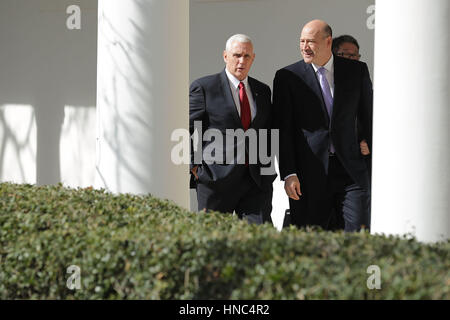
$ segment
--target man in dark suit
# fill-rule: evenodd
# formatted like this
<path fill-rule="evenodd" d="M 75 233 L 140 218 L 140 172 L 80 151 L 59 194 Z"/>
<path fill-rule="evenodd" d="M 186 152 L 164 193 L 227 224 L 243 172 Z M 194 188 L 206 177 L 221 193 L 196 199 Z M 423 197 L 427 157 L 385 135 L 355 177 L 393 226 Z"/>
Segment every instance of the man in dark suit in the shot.
<path fill-rule="evenodd" d="M 290 199 L 291 220 L 298 226 L 317 225 L 327 230 L 333 211 L 343 218 L 346 232 L 359 230 L 362 226 L 369 227 L 369 179 L 367 167 L 360 150 L 360 141 L 365 140 L 371 149 L 372 125 L 372 86 L 367 65 L 361 62 L 333 56 L 331 49 L 332 41 L 332 30 L 324 21 L 314 20 L 305 25 L 301 32 L 300 47 L 304 59 L 277 71 L 274 81 L 274 110 L 280 130 L 280 157 L 279 162 L 281 178 L 285 181 L 285 190 Z"/>
<path fill-rule="evenodd" d="M 359 52 L 360 47 L 358 42 L 353 36 L 349 35 L 342 35 L 333 39 L 332 44 L 332 51 L 334 55 L 342 57 L 360 61 L 361 55 Z M 361 152 L 365 159 L 368 169 L 369 175 L 369 179 L 371 176 L 371 165 L 372 161 L 370 151 L 368 146 L 365 140 L 361 140 L 360 144 Z M 330 222 L 330 229 L 340 229 L 344 228 L 344 222 L 342 217 L 333 217 Z"/>
<path fill-rule="evenodd" d="M 334 38 L 332 42 L 332 50 L 333 54 L 342 57 L 349 59 L 358 60 L 359 62 L 361 55 L 359 52 L 360 47 L 358 42 L 353 36 L 349 35 L 341 35 L 341 36 Z"/>
<path fill-rule="evenodd" d="M 345 58 L 359 61 L 361 56 L 359 52 L 360 47 L 358 42 L 353 36 L 349 35 L 341 35 L 341 36 L 334 38 L 332 42 L 332 51 L 334 55 Z M 360 146 L 361 152 L 364 156 L 369 156 L 370 154 L 369 148 L 365 140 L 361 140 Z M 368 161 L 369 172 L 370 172 L 369 159 Z"/>
<path fill-rule="evenodd" d="M 231 37 L 227 42 L 223 56 L 226 66 L 222 72 L 195 80 L 190 87 L 190 132 L 192 136 L 195 131 L 209 131 L 208 139 L 201 138 L 191 146 L 191 180 L 196 186 L 199 210 L 212 210 L 228 213 L 235 212 L 241 218 L 245 218 L 248 222 L 260 224 L 266 222 L 271 222 L 272 183 L 276 176 L 272 174 L 267 175 L 261 170 L 264 166 L 255 154 L 259 154 L 260 133 L 260 129 L 270 130 L 272 119 L 271 91 L 268 86 L 248 76 L 250 69 L 255 57 L 251 40 L 248 36 L 238 34 Z M 233 137 L 235 131 L 249 137 L 249 144 L 245 140 Z M 214 149 L 209 156 L 205 153 Z"/>

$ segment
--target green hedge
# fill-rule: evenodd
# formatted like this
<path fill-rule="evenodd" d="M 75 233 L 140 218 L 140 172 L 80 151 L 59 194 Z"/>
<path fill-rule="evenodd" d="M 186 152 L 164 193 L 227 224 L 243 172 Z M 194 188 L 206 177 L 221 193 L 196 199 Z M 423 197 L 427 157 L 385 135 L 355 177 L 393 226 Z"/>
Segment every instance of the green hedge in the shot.
<path fill-rule="evenodd" d="M 73 190 L 59 186 L 41 187 L 3 183 L 0 187 L 0 299 L 7 299 L 427 299 L 450 299 L 450 241 L 425 246 L 411 238 L 373 236 L 365 232 L 348 234 L 291 228 L 280 232 L 268 225 L 260 226 L 250 225 L 230 215 L 195 213 L 183 209 L 170 202 L 147 196 L 113 195 L 102 190 L 84 189 Z M 81 289 L 72 291 L 65 286 L 69 275 L 66 270 L 71 264 L 81 267 Z M 379 265 L 381 272 L 381 289 L 369 290 L 366 284 L 369 276 L 366 269 L 371 265 Z"/>

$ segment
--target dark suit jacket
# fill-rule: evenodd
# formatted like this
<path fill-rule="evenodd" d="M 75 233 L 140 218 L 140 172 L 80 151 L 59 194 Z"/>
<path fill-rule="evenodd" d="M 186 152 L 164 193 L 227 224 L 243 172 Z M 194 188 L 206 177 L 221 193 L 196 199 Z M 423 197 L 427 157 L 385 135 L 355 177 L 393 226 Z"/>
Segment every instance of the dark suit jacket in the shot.
<path fill-rule="evenodd" d="M 194 130 L 194 121 L 201 121 L 203 133 L 208 129 L 217 129 L 223 133 L 224 153 L 223 160 L 227 159 L 225 155 L 227 148 L 225 144 L 226 129 L 243 129 L 240 117 L 233 99 L 228 79 L 224 69 L 222 72 L 195 80 L 190 87 L 190 132 L 192 137 Z M 244 168 L 244 164 L 237 164 L 237 158 L 236 143 L 234 143 L 234 164 L 207 164 L 204 160 L 199 167 L 197 172 L 200 183 L 212 184 L 219 185 L 226 188 L 236 183 L 239 176 Z M 250 128 L 259 129 L 266 129 L 270 130 L 272 121 L 271 115 L 272 115 L 271 92 L 269 87 L 255 79 L 248 76 L 248 81 L 257 110 L 256 115 L 251 123 Z M 250 174 L 258 186 L 262 187 L 271 185 L 277 175 L 263 176 L 260 173 L 261 164 L 258 158 L 258 164 L 249 164 Z M 191 144 L 191 169 L 195 166 L 193 149 Z M 203 151 L 208 144 L 214 141 L 202 141 L 202 145 Z M 191 188 L 194 181 L 191 175 Z M 259 146 L 259 133 L 257 136 Z M 248 152 L 248 144 L 246 148 Z"/>
<path fill-rule="evenodd" d="M 302 60 L 277 71 L 274 81 L 274 111 L 280 131 L 280 156 L 279 163 L 281 179 L 295 172 L 299 178 L 303 196 L 301 201 L 307 201 L 305 207 L 315 211 L 317 202 L 323 201 L 319 194 L 323 194 L 326 187 L 329 155 L 328 155 L 330 136 L 336 151 L 336 154 L 348 173 L 359 186 L 367 190 L 369 186 L 369 178 L 366 164 L 360 152 L 359 142 L 363 139 L 367 141 L 371 151 L 372 131 L 372 85 L 366 63 L 342 58 L 334 56 L 334 80 L 335 86 L 332 119 L 329 118 L 323 98 L 319 82 L 311 64 L 307 64 Z"/>

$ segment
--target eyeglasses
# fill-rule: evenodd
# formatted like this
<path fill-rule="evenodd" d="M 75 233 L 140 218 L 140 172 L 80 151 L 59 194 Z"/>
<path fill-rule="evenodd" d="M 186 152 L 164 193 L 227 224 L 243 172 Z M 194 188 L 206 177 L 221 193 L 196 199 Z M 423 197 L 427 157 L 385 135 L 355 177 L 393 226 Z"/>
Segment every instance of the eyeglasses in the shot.
<path fill-rule="evenodd" d="M 341 52 L 337 52 L 336 55 L 342 57 L 350 59 L 359 59 L 361 56 L 361 54 L 352 54 Z"/>

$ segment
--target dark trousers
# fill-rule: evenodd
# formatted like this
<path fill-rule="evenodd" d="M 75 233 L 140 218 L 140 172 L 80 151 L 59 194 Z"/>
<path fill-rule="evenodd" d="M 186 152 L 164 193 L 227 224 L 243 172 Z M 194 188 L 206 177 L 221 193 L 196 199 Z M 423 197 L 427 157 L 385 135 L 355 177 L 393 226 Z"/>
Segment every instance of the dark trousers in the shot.
<path fill-rule="evenodd" d="M 248 169 L 242 171 L 241 177 L 234 183 L 225 187 L 221 186 L 220 183 L 212 183 L 208 184 L 198 183 L 196 188 L 197 192 L 198 210 L 217 211 L 224 213 L 236 213 L 240 219 L 246 219 L 249 223 L 260 224 L 267 222 L 272 223 L 271 217 L 272 205 L 272 198 L 273 190 L 272 185 L 266 186 L 262 189 L 255 183 Z"/>
<path fill-rule="evenodd" d="M 356 231 L 360 230 L 363 226 L 368 230 L 370 227 L 370 191 L 363 189 L 357 185 L 349 175 L 336 156 L 330 156 L 329 163 L 327 193 L 327 197 L 328 209 L 330 213 L 330 219 L 327 230 L 336 230 L 343 229 L 347 232 Z"/>

